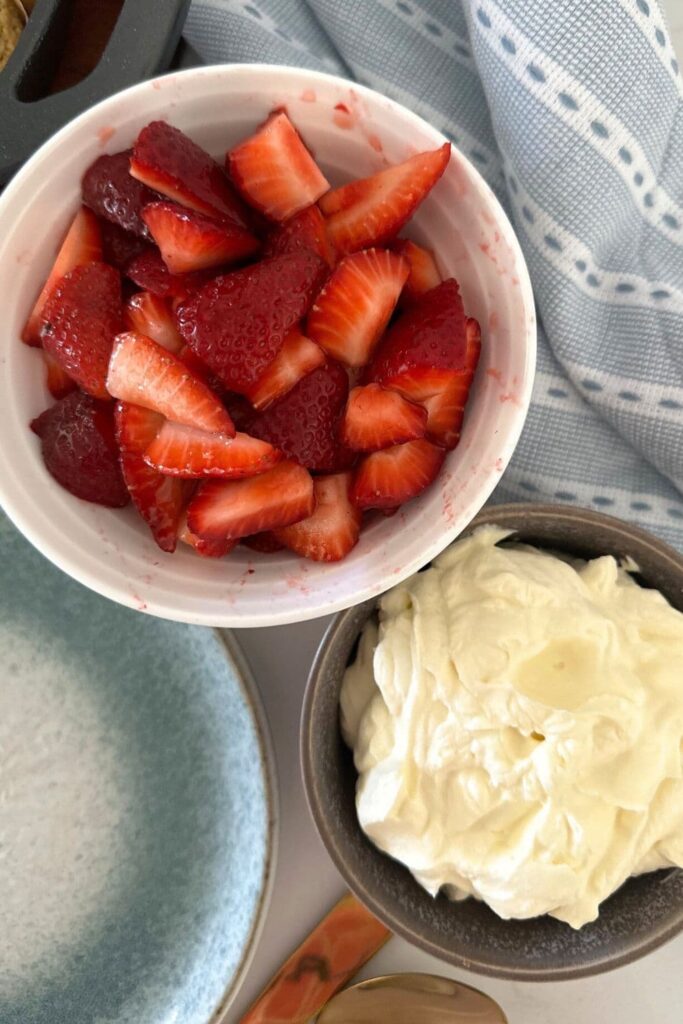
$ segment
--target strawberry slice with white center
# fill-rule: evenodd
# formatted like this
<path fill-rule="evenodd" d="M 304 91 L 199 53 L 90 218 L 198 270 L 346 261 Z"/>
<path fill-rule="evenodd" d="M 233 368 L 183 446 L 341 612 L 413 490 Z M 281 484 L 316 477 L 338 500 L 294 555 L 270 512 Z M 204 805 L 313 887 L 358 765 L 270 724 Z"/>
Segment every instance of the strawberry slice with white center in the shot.
<path fill-rule="evenodd" d="M 409 265 L 410 271 L 401 296 L 400 305 L 407 305 L 441 283 L 442 279 L 433 252 L 416 244 L 410 240 L 400 239 L 393 243 L 391 247 L 393 251 L 398 253 L 406 259 Z"/>
<path fill-rule="evenodd" d="M 307 331 L 310 337 L 332 357 L 352 367 L 360 367 L 367 363 L 391 316 L 409 272 L 408 262 L 399 255 L 385 250 L 370 249 L 349 256 L 341 261 L 316 299 L 307 317 Z"/>
<path fill-rule="evenodd" d="M 208 481 L 202 484 L 188 508 L 188 524 L 191 531 L 202 538 L 210 540 L 235 539 L 289 525 L 311 515 L 315 505 L 313 479 L 305 468 L 292 461 L 283 461 L 269 471 L 258 476 L 236 481 Z"/>
<path fill-rule="evenodd" d="M 281 255 L 306 249 L 313 251 L 331 267 L 335 265 L 336 257 L 328 238 L 326 223 L 317 205 L 313 205 L 306 208 L 283 225 L 279 225 L 269 233 L 264 246 L 264 256 Z"/>
<path fill-rule="evenodd" d="M 436 479 L 445 458 L 445 450 L 423 439 L 419 439 L 366 455 L 356 470 L 351 490 L 351 500 L 358 509 L 389 509 L 399 506 L 422 493 Z"/>
<path fill-rule="evenodd" d="M 342 439 L 349 448 L 358 451 L 375 451 L 425 436 L 427 412 L 423 407 L 408 400 L 397 392 L 388 390 L 377 384 L 370 384 L 353 388 L 349 395 L 342 426 Z"/>
<path fill-rule="evenodd" d="M 256 475 L 272 468 L 282 457 L 281 453 L 268 443 L 239 432 L 233 438 L 219 433 L 213 433 L 166 421 L 145 452 L 145 461 L 152 467 L 165 474 L 188 478 L 215 477 L 237 479 Z"/>
<path fill-rule="evenodd" d="M 325 362 L 325 356 L 321 348 L 302 334 L 298 327 L 294 327 L 287 335 L 280 350 L 256 383 L 246 390 L 246 396 L 256 410 L 263 410 L 292 389 L 301 379 Z"/>
<path fill-rule="evenodd" d="M 147 291 L 142 291 L 134 294 L 128 301 L 124 309 L 124 321 L 130 330 L 143 334 L 155 341 L 172 353 L 176 354 L 183 348 L 184 344 L 178 330 L 168 302 L 162 298 Z"/>
<path fill-rule="evenodd" d="M 352 475 L 349 471 L 329 476 L 319 476 L 314 481 L 315 507 L 312 515 L 293 525 L 274 530 L 275 538 L 298 555 L 315 561 L 332 562 L 341 560 L 352 550 L 359 538 L 362 514 L 349 500 L 349 491 Z"/>
<path fill-rule="evenodd" d="M 226 556 L 236 546 L 237 541 L 224 539 L 220 540 L 205 540 L 192 533 L 187 524 L 187 517 L 185 513 L 182 519 L 178 531 L 178 540 L 190 546 L 202 557 L 215 558 L 220 558 Z"/>
<path fill-rule="evenodd" d="M 111 356 L 107 378 L 107 388 L 110 395 L 123 401 L 140 405 L 163 415 L 166 419 L 202 430 L 220 432 L 234 437 L 235 428 L 229 415 L 219 400 L 203 382 L 193 374 L 183 362 L 150 338 L 135 332 L 128 332 L 117 336 Z"/>
<path fill-rule="evenodd" d="M 143 128 L 135 143 L 130 165 L 130 175 L 165 196 L 185 206 L 210 216 L 224 217 L 242 225 L 249 223 L 249 215 L 232 188 L 223 170 L 207 153 L 180 130 L 163 121 L 153 121 Z"/>
<path fill-rule="evenodd" d="M 279 222 L 285 221 L 318 200 L 330 187 L 328 183 L 285 112 L 280 110 L 272 113 L 258 130 L 228 153 L 226 160 L 233 182 L 249 203 L 268 217 Z"/>
<path fill-rule="evenodd" d="M 355 181 L 327 193 L 320 201 L 320 207 L 327 218 L 328 235 L 333 246 L 341 252 L 352 252 L 388 242 L 395 237 L 442 175 L 449 161 L 451 150 L 450 143 L 445 143 L 440 149 L 417 154 L 402 163 L 386 169 L 368 178 Z"/>
<path fill-rule="evenodd" d="M 41 328 L 44 322 L 43 311 L 46 303 L 60 279 L 76 268 L 90 262 L 102 260 L 102 242 L 100 228 L 94 213 L 82 206 L 72 222 L 63 241 L 51 270 L 43 286 L 21 335 L 22 341 L 30 346 L 41 347 Z"/>
<path fill-rule="evenodd" d="M 73 391 L 77 388 L 77 384 L 66 372 L 58 361 L 46 351 L 42 353 L 46 368 L 46 385 L 51 395 L 57 399 L 61 399 Z"/>
<path fill-rule="evenodd" d="M 164 476 L 148 466 L 143 457 L 148 446 L 156 435 L 163 421 L 160 414 L 130 403 L 118 402 L 115 409 L 116 433 L 120 451 L 120 462 L 124 479 L 132 500 L 138 511 L 149 527 L 156 542 L 161 549 L 170 553 L 175 551 L 178 527 L 185 506 L 190 495 L 191 486 L 182 480 Z"/>
<path fill-rule="evenodd" d="M 226 220 L 219 222 L 205 215 L 169 202 L 154 202 L 144 207 L 142 217 L 159 248 L 163 259 L 171 274 L 181 274 L 206 269 L 241 260 L 255 253 L 261 244 L 256 238 L 236 223 Z"/>

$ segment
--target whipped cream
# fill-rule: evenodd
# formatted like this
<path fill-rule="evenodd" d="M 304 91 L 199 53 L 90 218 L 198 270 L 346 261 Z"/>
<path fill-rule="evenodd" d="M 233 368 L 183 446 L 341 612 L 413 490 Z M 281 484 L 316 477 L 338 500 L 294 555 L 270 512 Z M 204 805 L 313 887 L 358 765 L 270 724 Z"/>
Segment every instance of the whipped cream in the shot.
<path fill-rule="evenodd" d="M 484 527 L 445 551 L 433 565 L 381 598 L 379 627 L 371 621 L 363 632 L 356 660 L 346 671 L 341 698 L 341 727 L 358 769 L 357 810 L 361 827 L 378 847 L 406 865 L 431 895 L 442 889 L 454 899 L 472 895 L 485 901 L 503 918 L 527 918 L 547 913 L 577 928 L 597 917 L 600 903 L 631 875 L 683 864 L 683 617 L 659 592 L 639 587 L 611 555 L 576 565 L 530 547 L 495 546 L 508 534 L 497 527 Z"/>

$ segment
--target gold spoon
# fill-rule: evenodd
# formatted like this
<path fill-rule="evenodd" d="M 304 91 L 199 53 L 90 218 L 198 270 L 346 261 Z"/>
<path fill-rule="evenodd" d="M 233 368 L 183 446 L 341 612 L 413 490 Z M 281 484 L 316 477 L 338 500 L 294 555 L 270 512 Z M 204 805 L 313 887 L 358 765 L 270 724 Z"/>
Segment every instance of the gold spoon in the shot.
<path fill-rule="evenodd" d="M 340 992 L 329 1001 L 317 1018 L 317 1024 L 414 1024 L 421 1021 L 431 1024 L 507 1024 L 507 1018 L 498 1004 L 490 997 L 476 989 L 453 980 L 427 974 L 405 973 L 384 976 L 361 982 Z"/>

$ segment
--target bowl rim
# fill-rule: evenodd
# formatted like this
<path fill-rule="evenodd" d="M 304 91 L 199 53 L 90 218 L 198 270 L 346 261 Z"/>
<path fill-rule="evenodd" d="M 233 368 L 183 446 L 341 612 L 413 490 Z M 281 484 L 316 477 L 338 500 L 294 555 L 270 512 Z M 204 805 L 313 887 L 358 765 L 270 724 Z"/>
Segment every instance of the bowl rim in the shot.
<path fill-rule="evenodd" d="M 410 925 L 384 906 L 381 896 L 374 893 L 365 880 L 349 868 L 320 796 L 315 765 L 314 706 L 323 679 L 326 660 L 351 616 L 367 611 L 367 619 L 381 598 L 380 596 L 338 613 L 330 623 L 321 639 L 310 670 L 304 695 L 300 720 L 300 767 L 307 804 L 319 835 L 335 866 L 352 892 L 395 934 L 444 962 L 486 976 L 529 982 L 552 982 L 572 980 L 604 973 L 632 963 L 660 947 L 683 931 L 683 901 L 675 919 L 633 945 L 612 955 L 608 953 L 589 962 L 546 968 L 517 966 L 506 967 L 450 950 L 438 942 L 412 930 Z M 462 538 L 480 525 L 509 525 L 506 521 L 523 515 L 533 529 L 533 522 L 551 519 L 611 529 L 644 545 L 680 576 L 683 592 L 683 554 L 645 529 L 613 516 L 582 507 L 557 504 L 521 502 L 487 506 L 481 510 L 461 533 Z M 374 855 L 383 859 L 392 860 L 370 841 Z"/>
<path fill-rule="evenodd" d="M 160 80 L 212 80 L 218 75 L 225 80 L 276 75 L 299 85 L 303 81 L 353 89 L 359 96 L 375 104 L 379 101 L 405 124 L 426 127 L 443 142 L 448 142 L 474 179 L 515 259 L 522 303 L 526 316 L 523 338 L 524 363 L 518 401 L 519 413 L 500 443 L 500 471 L 490 473 L 480 482 L 475 503 L 481 508 L 495 488 L 517 445 L 529 410 L 535 374 L 537 347 L 537 332 L 533 292 L 525 257 L 510 219 L 492 190 L 476 167 L 456 145 L 424 118 L 376 90 L 331 73 L 282 65 L 257 63 L 207 65 L 170 72 L 133 85 L 102 100 L 70 121 L 42 145 L 15 175 L 0 197 L 0 219 L 14 213 L 26 177 L 36 165 L 57 154 L 69 139 L 126 98 L 138 100 L 157 91 Z M 252 628 L 301 622 L 334 613 L 368 599 L 377 593 L 377 579 L 369 572 L 350 589 L 339 589 L 334 595 L 322 597 L 319 593 L 305 605 L 281 607 L 277 602 L 263 602 L 257 611 L 250 606 L 245 614 L 240 611 L 240 602 L 204 612 L 189 611 L 184 608 L 180 587 L 162 597 L 146 596 L 143 602 L 119 580 L 102 579 L 100 559 L 94 566 L 82 564 L 74 552 L 64 550 L 57 537 L 47 536 L 32 510 L 35 504 L 9 480 L 6 485 L 0 473 L 0 506 L 33 546 L 65 573 L 96 592 L 125 606 L 170 620 L 212 627 Z M 460 534 L 467 524 L 457 524 L 436 532 L 430 544 L 400 572 L 389 579 L 382 572 L 382 591 L 406 578 L 433 558 Z"/>

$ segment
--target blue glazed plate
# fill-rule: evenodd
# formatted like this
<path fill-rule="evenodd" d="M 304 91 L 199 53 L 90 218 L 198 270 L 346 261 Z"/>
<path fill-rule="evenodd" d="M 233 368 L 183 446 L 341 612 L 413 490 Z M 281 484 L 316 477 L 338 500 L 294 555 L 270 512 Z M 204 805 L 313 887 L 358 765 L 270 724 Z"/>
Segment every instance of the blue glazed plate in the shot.
<path fill-rule="evenodd" d="M 274 838 L 274 801 L 268 747 L 258 700 L 238 658 L 214 631 L 169 623 L 126 610 L 69 580 L 32 549 L 0 514 L 0 1017 L 3 1024 L 205 1024 L 221 1019 L 252 954 L 271 881 Z"/>

